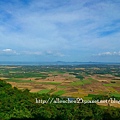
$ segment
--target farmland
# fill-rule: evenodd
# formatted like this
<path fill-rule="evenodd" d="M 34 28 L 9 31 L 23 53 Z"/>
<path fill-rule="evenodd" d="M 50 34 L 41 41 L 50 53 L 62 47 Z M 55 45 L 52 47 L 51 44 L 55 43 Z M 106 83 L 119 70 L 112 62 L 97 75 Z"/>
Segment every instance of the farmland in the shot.
<path fill-rule="evenodd" d="M 0 79 L 3 80 L 7 81 L 9 83 L 14 87 L 16 87 L 20 89 L 27 89 L 31 92 L 37 92 L 41 94 L 43 93 L 56 94 L 61 96 L 74 97 L 80 97 L 85 98 L 90 95 L 88 94 L 101 95 L 113 95 L 113 96 L 117 94 L 117 97 L 120 93 L 120 87 L 119 89 L 120 83 L 120 65 L 104 65 L 106 64 L 101 65 L 97 64 L 97 65 L 51 65 L 44 66 L 46 65 L 36 66 L 0 66 Z"/>

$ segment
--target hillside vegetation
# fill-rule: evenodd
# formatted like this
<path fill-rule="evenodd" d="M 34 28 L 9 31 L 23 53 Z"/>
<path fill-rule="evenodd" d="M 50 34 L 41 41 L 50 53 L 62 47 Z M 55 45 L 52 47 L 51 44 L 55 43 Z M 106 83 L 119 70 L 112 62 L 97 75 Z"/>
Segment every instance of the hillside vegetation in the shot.
<path fill-rule="evenodd" d="M 26 89 L 24 90 L 20 90 L 15 87 L 14 88 L 8 83 L 2 80 L 0 80 L 0 120 L 29 120 L 27 119 L 34 120 L 119 120 L 120 118 L 120 109 L 108 106 L 109 107 L 102 107 L 95 104 L 85 104 L 65 103 L 48 103 L 46 104 L 36 103 L 36 98 L 39 99 L 47 100 L 50 99 L 55 99 L 59 97 L 60 99 L 64 99 L 58 96 L 46 94 L 32 93 L 28 92 L 30 91 Z"/>

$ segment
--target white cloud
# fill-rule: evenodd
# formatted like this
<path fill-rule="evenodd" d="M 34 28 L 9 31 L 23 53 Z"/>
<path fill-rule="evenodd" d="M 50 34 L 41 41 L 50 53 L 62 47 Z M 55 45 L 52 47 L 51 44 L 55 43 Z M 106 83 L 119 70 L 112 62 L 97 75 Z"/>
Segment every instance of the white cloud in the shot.
<path fill-rule="evenodd" d="M 96 56 L 120 56 L 120 51 L 118 52 L 105 52 L 94 55 Z"/>
<path fill-rule="evenodd" d="M 4 50 L 0 50 L 0 55 L 4 56 L 8 55 L 12 56 L 14 55 L 18 55 L 22 56 L 20 55 L 34 56 L 47 56 L 60 57 L 64 57 L 65 55 L 63 53 L 55 51 L 47 50 L 49 51 L 17 51 L 10 49 L 2 49 Z"/>
<path fill-rule="evenodd" d="M 42 55 L 44 53 L 37 51 L 33 52 L 31 51 L 22 51 L 21 54 L 28 55 Z"/>
<path fill-rule="evenodd" d="M 51 50 L 47 51 L 46 50 L 45 54 L 48 55 L 59 57 L 63 57 L 66 56 L 62 53 L 60 52 L 50 51 Z"/>
<path fill-rule="evenodd" d="M 13 50 L 11 49 L 4 49 L 1 51 L 6 52 L 13 52 Z"/>
<path fill-rule="evenodd" d="M 62 53 L 59 53 L 59 52 L 54 55 L 56 56 L 63 57 L 66 56 Z"/>
<path fill-rule="evenodd" d="M 3 55 L 18 55 L 20 53 L 18 53 L 14 50 L 8 48 L 6 49 L 0 50 L 0 54 Z"/>

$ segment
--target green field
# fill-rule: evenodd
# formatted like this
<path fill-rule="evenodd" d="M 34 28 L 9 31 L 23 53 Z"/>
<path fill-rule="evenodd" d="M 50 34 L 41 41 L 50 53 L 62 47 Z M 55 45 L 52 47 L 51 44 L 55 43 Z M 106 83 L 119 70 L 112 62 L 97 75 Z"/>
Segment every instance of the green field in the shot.
<path fill-rule="evenodd" d="M 6 80 L 7 82 L 11 82 L 22 83 L 31 83 L 35 81 L 27 80 L 22 80 L 14 78 L 11 78 Z"/>
<path fill-rule="evenodd" d="M 115 97 L 119 97 L 120 99 L 120 94 L 118 93 L 112 93 L 109 95 L 113 97 L 114 96 Z"/>
<path fill-rule="evenodd" d="M 60 82 L 38 82 L 38 84 L 45 84 L 48 85 L 46 84 L 51 85 L 58 85 L 62 83 Z"/>
<path fill-rule="evenodd" d="M 119 88 L 119 84 L 115 83 L 111 83 L 107 84 L 104 84 L 102 85 L 112 87 L 116 86 L 117 87 L 118 86 Z"/>
<path fill-rule="evenodd" d="M 59 95 L 60 96 L 66 93 L 66 91 L 62 90 L 60 90 L 56 92 L 55 91 L 54 95 Z"/>
<path fill-rule="evenodd" d="M 44 89 L 37 92 L 40 94 L 45 94 L 50 92 L 50 90 L 48 89 Z"/>
<path fill-rule="evenodd" d="M 86 79 L 88 80 L 83 79 L 83 80 L 76 81 L 71 83 L 71 85 L 76 86 L 88 84 L 91 84 L 92 82 L 92 80 Z"/>

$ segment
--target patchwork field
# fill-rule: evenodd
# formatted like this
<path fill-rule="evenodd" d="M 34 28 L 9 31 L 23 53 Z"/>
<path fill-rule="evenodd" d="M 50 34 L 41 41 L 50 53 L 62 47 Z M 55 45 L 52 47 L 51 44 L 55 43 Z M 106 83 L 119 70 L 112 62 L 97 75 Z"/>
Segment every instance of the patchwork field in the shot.
<path fill-rule="evenodd" d="M 93 65 L 84 65 L 80 66 L 0 66 L 0 79 L 3 80 L 7 81 L 8 83 L 12 84 L 13 87 L 16 87 L 20 89 L 27 89 L 31 91 L 29 92 L 37 92 L 40 94 L 48 93 L 60 96 L 71 97 L 81 97 L 87 99 L 91 99 L 93 98 L 89 95 L 104 95 L 116 97 L 120 97 L 120 70 L 119 71 L 120 66 L 118 64 L 117 66 L 111 65 L 97 65 L 99 66 Z"/>

